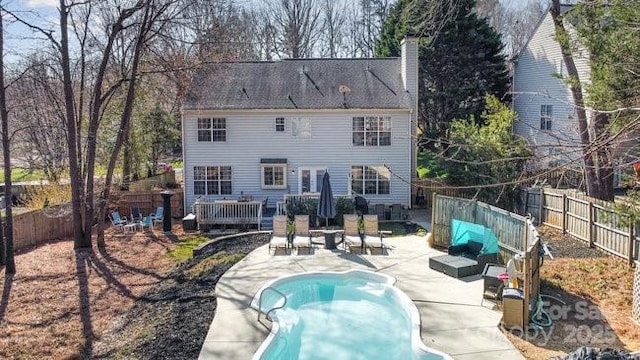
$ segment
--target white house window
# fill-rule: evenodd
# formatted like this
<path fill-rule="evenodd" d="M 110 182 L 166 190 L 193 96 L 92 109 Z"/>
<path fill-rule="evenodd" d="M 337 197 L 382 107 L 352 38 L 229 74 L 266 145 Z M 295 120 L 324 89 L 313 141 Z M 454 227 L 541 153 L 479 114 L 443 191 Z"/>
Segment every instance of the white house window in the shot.
<path fill-rule="evenodd" d="M 211 141 L 211 119 L 205 118 L 198 118 L 197 123 L 197 127 L 198 131 L 197 133 L 199 142 L 207 141 Z"/>
<path fill-rule="evenodd" d="M 275 128 L 276 132 L 285 132 L 285 119 L 281 117 L 280 118 L 276 118 Z"/>
<path fill-rule="evenodd" d="M 198 141 L 203 142 L 222 142 L 226 141 L 226 118 L 198 118 L 198 124 L 197 128 L 198 134 Z"/>
<path fill-rule="evenodd" d="M 294 118 L 291 120 L 292 136 L 297 137 L 311 138 L 311 118 Z"/>
<path fill-rule="evenodd" d="M 287 167 L 287 159 L 269 158 L 264 158 L 260 160 L 261 166 L 261 187 L 264 189 L 286 189 L 287 185 L 286 181 Z"/>
<path fill-rule="evenodd" d="M 541 105 L 540 116 L 540 128 L 543 130 L 551 130 L 552 128 L 552 105 Z"/>
<path fill-rule="evenodd" d="M 219 195 L 232 194 L 231 170 L 231 166 L 196 166 L 194 169 L 194 195 Z"/>
<path fill-rule="evenodd" d="M 351 171 L 352 191 L 353 191 L 359 194 L 390 194 L 390 170 L 383 166 L 352 166 Z"/>
<path fill-rule="evenodd" d="M 352 127 L 353 135 L 353 146 L 391 146 L 391 121 L 390 117 L 376 116 L 368 116 L 366 117 L 353 117 L 353 123 Z"/>

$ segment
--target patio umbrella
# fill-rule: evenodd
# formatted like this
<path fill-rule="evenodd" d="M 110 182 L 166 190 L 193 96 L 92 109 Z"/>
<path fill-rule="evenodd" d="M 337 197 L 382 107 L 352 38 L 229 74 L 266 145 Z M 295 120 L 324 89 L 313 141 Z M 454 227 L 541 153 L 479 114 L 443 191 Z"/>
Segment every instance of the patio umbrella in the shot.
<path fill-rule="evenodd" d="M 333 195 L 331 186 L 329 173 L 325 172 L 323 179 L 317 211 L 317 216 L 325 218 L 325 226 L 328 226 L 328 219 L 336 216 L 336 210 L 335 205 L 333 201 Z"/>

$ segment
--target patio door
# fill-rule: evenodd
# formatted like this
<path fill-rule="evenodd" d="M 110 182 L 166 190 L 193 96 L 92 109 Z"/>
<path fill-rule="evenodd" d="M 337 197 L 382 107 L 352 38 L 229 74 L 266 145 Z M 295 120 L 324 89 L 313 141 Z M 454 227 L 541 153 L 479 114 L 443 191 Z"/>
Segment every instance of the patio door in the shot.
<path fill-rule="evenodd" d="M 325 167 L 298 167 L 298 186 L 299 194 L 308 193 L 320 193 L 322 185 L 322 180 L 327 168 Z"/>

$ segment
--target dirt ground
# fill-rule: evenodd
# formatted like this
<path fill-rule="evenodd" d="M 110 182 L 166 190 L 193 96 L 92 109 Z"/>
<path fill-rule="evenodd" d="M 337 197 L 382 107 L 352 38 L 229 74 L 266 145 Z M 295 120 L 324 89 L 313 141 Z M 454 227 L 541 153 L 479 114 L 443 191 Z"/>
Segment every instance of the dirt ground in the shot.
<path fill-rule="evenodd" d="M 633 276 L 633 269 L 628 266 L 626 261 L 589 247 L 584 243 L 549 227 L 541 227 L 539 230 L 543 240 L 552 247 L 553 260 L 546 258 L 541 269 L 541 293 L 555 297 L 547 299 L 549 305 L 545 307 L 552 320 L 552 325 L 547 327 L 531 327 L 525 332 L 516 330 L 509 332 L 505 331 L 508 337 L 527 359 L 546 359 L 567 354 L 582 346 L 601 348 L 625 349 L 629 351 L 640 351 L 640 326 L 631 319 Z"/>
<path fill-rule="evenodd" d="M 164 236 L 161 231 L 125 234 L 109 229 L 106 235 L 106 248 L 75 251 L 71 240 L 49 242 L 36 247 L 19 251 L 16 257 L 16 276 L 5 278 L 4 268 L 0 270 L 2 297 L 0 303 L 0 358 L 13 359 L 69 359 L 90 357 L 93 344 L 112 323 L 113 319 L 124 313 L 144 293 L 164 279 L 167 271 L 176 265 L 165 253 L 174 246 L 175 237 Z M 176 227 L 175 232 L 182 230 Z"/>

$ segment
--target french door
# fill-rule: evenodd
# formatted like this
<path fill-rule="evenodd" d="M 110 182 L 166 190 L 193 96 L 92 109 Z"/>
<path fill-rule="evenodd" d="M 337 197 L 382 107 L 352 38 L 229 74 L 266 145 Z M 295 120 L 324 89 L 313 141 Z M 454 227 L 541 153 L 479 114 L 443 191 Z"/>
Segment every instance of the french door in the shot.
<path fill-rule="evenodd" d="M 299 194 L 308 193 L 320 192 L 322 185 L 322 180 L 327 167 L 298 167 L 298 188 Z"/>

